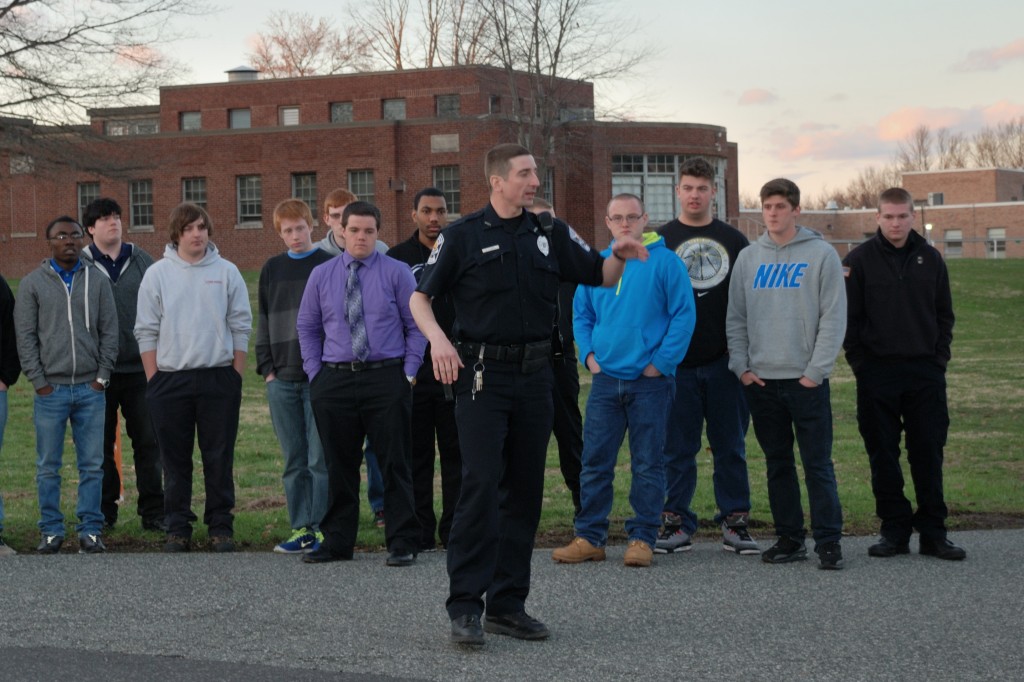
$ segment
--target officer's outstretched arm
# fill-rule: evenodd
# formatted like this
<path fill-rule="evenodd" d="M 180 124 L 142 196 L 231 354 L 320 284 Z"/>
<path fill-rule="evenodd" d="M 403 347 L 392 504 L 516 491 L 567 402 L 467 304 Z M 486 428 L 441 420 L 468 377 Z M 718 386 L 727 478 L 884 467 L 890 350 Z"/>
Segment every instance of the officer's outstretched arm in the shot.
<path fill-rule="evenodd" d="M 421 332 L 429 341 L 435 379 L 444 384 L 453 384 L 457 378 L 459 369 L 463 364 L 457 352 L 437 322 L 432 309 L 431 300 L 426 294 L 416 291 L 411 296 L 409 306 L 414 319 Z"/>
<path fill-rule="evenodd" d="M 603 286 L 614 286 L 619 280 L 624 270 L 626 260 L 635 259 L 646 261 L 649 256 L 647 248 L 639 241 L 630 237 L 623 237 L 616 239 L 612 249 L 612 256 L 604 260 L 602 268 Z"/>

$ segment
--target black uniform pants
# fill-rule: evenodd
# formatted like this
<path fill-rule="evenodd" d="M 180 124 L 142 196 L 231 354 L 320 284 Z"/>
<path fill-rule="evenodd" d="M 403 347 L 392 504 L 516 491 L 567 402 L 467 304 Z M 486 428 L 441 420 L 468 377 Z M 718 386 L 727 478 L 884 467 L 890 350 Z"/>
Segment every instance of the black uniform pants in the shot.
<path fill-rule="evenodd" d="M 565 483 L 571 494 L 576 515 L 580 513 L 580 476 L 582 467 L 583 431 L 583 422 L 578 400 L 580 391 L 578 364 L 577 359 L 570 354 L 553 360 L 553 381 L 554 385 L 553 400 L 553 433 L 558 446 L 560 469 Z"/>
<path fill-rule="evenodd" d="M 147 384 L 146 398 L 160 450 L 165 486 L 165 521 L 170 535 L 190 538 L 196 517 L 191 510 L 193 463 L 192 455 L 197 434 L 202 460 L 206 499 L 204 517 L 210 536 L 233 536 L 233 508 L 235 504 L 233 469 L 234 449 L 238 428 L 242 381 L 240 375 L 230 366 L 156 373 Z"/>
<path fill-rule="evenodd" d="M 532 551 L 541 509 L 546 451 L 552 427 L 552 382 L 550 365 L 529 375 L 520 372 L 517 364 L 486 360 L 482 391 L 471 396 L 473 374 L 471 362 L 461 371 L 456 386 L 456 414 L 463 465 L 461 493 L 455 511 L 447 557 L 450 591 L 446 606 L 450 618 L 483 613 L 485 593 L 487 613 L 499 615 L 522 611 L 529 591 Z"/>
<path fill-rule="evenodd" d="M 949 423 L 944 370 L 934 363 L 922 359 L 894 362 L 867 361 L 857 372 L 857 414 L 859 428 L 868 454 L 872 475 L 872 487 L 876 502 L 876 512 L 881 521 L 881 534 L 895 542 L 905 542 L 914 530 L 933 539 L 946 538 L 945 520 L 948 512 L 944 501 L 942 473 L 943 453 Z M 915 513 L 904 493 L 904 479 L 899 459 L 901 430 L 905 435 L 905 446 L 918 507 Z"/>
<path fill-rule="evenodd" d="M 164 502 L 159 448 L 151 422 L 145 398 L 147 383 L 144 372 L 112 373 L 109 386 L 105 391 L 106 405 L 103 450 L 103 479 L 101 508 L 107 525 L 114 526 L 118 517 L 118 504 L 121 488 L 121 479 L 114 457 L 114 448 L 118 426 L 117 413 L 120 408 L 131 443 L 137 486 L 137 513 L 145 524 L 163 520 L 164 514 Z"/>
<path fill-rule="evenodd" d="M 363 441 L 367 436 L 377 456 L 384 482 L 385 541 L 389 552 L 415 554 L 419 549 L 420 531 L 414 510 L 410 467 L 412 390 L 400 364 L 360 372 L 323 367 L 310 383 L 310 396 L 319 435 L 323 446 L 328 476 L 327 512 L 320 523 L 326 549 L 336 555 L 351 556 L 358 534 L 360 468 L 363 458 Z"/>
<path fill-rule="evenodd" d="M 438 533 L 442 545 L 448 547 L 455 505 L 458 499 L 461 480 L 461 459 L 455 415 L 454 402 L 445 400 L 442 385 L 435 382 L 417 383 L 413 390 L 412 423 L 412 479 L 416 513 L 421 529 L 420 549 L 435 548 L 435 529 Z M 439 524 L 434 511 L 435 435 L 440 459 L 442 510 Z"/>

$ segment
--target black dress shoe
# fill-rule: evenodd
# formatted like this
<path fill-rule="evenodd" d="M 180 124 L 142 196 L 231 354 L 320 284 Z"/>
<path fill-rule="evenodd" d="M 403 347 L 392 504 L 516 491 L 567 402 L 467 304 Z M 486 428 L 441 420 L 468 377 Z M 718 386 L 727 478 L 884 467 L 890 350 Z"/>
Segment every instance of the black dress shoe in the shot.
<path fill-rule="evenodd" d="M 541 640 L 550 637 L 550 632 L 544 624 L 522 611 L 498 616 L 488 614 L 484 620 L 484 631 L 493 634 L 501 634 L 524 640 Z"/>
<path fill-rule="evenodd" d="M 481 625 L 480 616 L 475 614 L 467 614 L 457 617 L 451 621 L 451 628 L 450 641 L 455 644 L 484 645 L 484 640 L 483 632 Z"/>
<path fill-rule="evenodd" d="M 345 553 L 338 553 L 332 551 L 321 543 L 320 547 L 312 552 L 302 555 L 301 560 L 302 562 L 311 564 L 326 563 L 351 560 L 353 556 L 351 552 Z"/>
<path fill-rule="evenodd" d="M 922 536 L 920 539 L 920 547 L 919 551 L 921 555 L 930 556 L 946 560 L 963 560 L 966 556 L 966 551 L 962 548 L 954 544 L 946 538 L 938 539 L 932 539 Z"/>
<path fill-rule="evenodd" d="M 142 530 L 167 533 L 168 528 L 163 518 L 155 518 L 151 519 L 143 519 L 141 524 L 143 529 Z"/>
<path fill-rule="evenodd" d="M 392 551 L 386 559 L 386 565 L 393 567 L 402 567 L 414 565 L 416 559 L 415 554 L 408 552 L 396 552 Z"/>
<path fill-rule="evenodd" d="M 909 554 L 909 542 L 898 543 L 882 535 L 879 541 L 868 548 L 868 555 L 874 557 L 887 558 L 902 554 Z"/>

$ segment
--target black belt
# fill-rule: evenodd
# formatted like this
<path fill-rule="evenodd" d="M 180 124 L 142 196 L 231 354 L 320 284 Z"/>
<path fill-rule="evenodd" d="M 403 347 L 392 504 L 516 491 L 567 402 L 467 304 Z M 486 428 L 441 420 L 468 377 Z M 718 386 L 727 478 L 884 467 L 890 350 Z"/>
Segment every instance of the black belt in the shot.
<path fill-rule="evenodd" d="M 483 359 L 511 362 L 515 363 L 548 357 L 552 354 L 552 347 L 550 339 L 523 344 L 501 345 L 482 344 L 473 342 L 460 341 L 455 344 L 464 358 L 475 360 L 479 358 L 481 346 L 483 349 Z"/>
<path fill-rule="evenodd" d="M 405 359 L 399 358 L 394 358 L 371 362 L 362 362 L 358 361 L 337 363 L 333 362 L 322 362 L 323 366 L 332 369 L 356 372 L 383 368 L 398 365 L 403 363 Z"/>

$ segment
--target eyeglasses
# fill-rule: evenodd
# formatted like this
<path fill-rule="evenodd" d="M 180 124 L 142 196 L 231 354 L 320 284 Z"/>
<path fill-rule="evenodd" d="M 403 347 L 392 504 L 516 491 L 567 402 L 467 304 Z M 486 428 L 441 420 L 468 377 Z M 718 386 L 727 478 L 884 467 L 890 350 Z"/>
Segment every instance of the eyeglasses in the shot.
<path fill-rule="evenodd" d="M 61 242 L 69 240 L 80 240 L 84 238 L 84 234 L 80 232 L 74 232 L 69 234 L 67 233 L 59 233 L 49 238 L 49 239 Z"/>
<path fill-rule="evenodd" d="M 625 216 L 620 215 L 610 216 L 607 217 L 610 222 L 614 224 L 621 224 L 625 222 L 632 224 L 638 223 L 643 217 L 643 215 L 630 214 Z"/>

